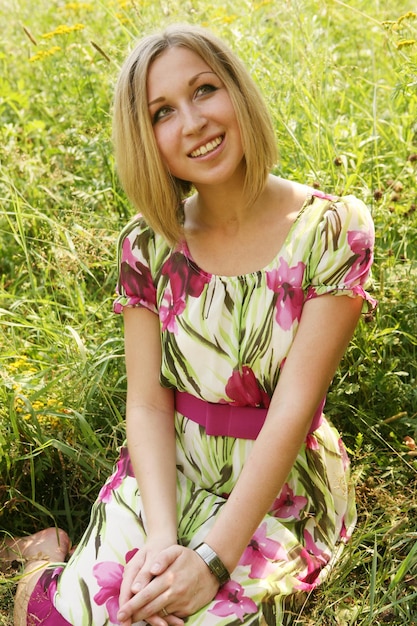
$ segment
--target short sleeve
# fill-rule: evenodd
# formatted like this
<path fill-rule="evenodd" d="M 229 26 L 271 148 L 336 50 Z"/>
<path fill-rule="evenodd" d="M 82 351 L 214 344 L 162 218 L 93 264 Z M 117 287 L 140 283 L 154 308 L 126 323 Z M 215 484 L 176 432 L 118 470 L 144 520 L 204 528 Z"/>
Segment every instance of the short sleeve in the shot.
<path fill-rule="evenodd" d="M 377 302 L 368 292 L 371 286 L 371 268 L 373 261 L 373 255 L 375 234 L 373 221 L 369 210 L 363 202 L 353 196 L 348 196 L 329 203 L 318 225 L 308 264 L 308 277 L 307 300 L 326 294 L 345 295 L 352 297 L 361 296 L 364 300 L 363 312 L 368 312 L 374 309 Z"/>
<path fill-rule="evenodd" d="M 113 304 L 114 313 L 122 313 L 125 307 L 144 307 L 157 314 L 156 290 L 151 269 L 152 260 L 155 256 L 155 236 L 141 217 L 137 217 L 123 229 L 118 240 L 118 279 L 116 289 L 116 298 Z"/>

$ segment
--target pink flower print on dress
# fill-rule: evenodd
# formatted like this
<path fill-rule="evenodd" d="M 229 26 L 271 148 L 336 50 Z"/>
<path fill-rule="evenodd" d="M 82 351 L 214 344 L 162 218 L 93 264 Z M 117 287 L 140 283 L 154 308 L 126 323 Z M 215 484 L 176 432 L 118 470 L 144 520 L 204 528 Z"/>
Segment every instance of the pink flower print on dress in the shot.
<path fill-rule="evenodd" d="M 318 190 L 314 190 L 312 194 L 313 197 L 315 197 L 326 200 L 333 201 L 337 200 L 337 196 L 330 195 Z"/>
<path fill-rule="evenodd" d="M 116 490 L 121 484 L 124 478 L 127 476 L 133 477 L 134 475 L 127 446 L 122 447 L 119 460 L 116 465 L 116 470 L 103 486 L 100 491 L 98 496 L 98 500 L 107 503 L 111 500 L 113 490 Z"/>
<path fill-rule="evenodd" d="M 318 440 L 314 434 L 309 433 L 306 438 L 306 445 L 307 449 L 314 450 L 318 450 L 319 448 Z"/>
<path fill-rule="evenodd" d="M 162 325 L 162 331 L 167 330 L 175 335 L 178 331 L 176 317 L 182 314 L 185 308 L 185 296 L 178 298 L 174 301 L 173 294 L 167 289 L 164 294 L 162 302 L 159 308 L 159 315 Z"/>
<path fill-rule="evenodd" d="M 243 623 L 244 619 L 244 615 L 256 613 L 258 609 L 254 601 L 250 598 L 244 595 L 244 589 L 240 584 L 232 580 L 220 588 L 214 600 L 216 602 L 213 608 L 209 610 L 209 612 L 219 617 L 227 617 L 235 614 Z"/>
<path fill-rule="evenodd" d="M 351 249 L 354 254 L 351 267 L 345 278 L 345 283 L 348 284 L 356 280 L 367 277 L 373 260 L 373 243 L 374 241 L 372 233 L 361 230 L 357 231 L 348 231 L 347 236 L 348 242 Z"/>
<path fill-rule="evenodd" d="M 306 530 L 304 530 L 305 543 L 306 547 L 302 549 L 300 555 L 302 559 L 306 561 L 307 565 L 307 572 L 305 575 L 297 577 L 298 583 L 297 588 L 303 591 L 312 591 L 320 582 L 320 571 L 326 566 L 329 561 L 329 556 L 315 544 L 311 534 Z"/>
<path fill-rule="evenodd" d="M 53 569 L 46 570 L 40 579 L 40 583 L 42 584 L 42 588 L 47 592 L 48 596 L 52 603 L 57 590 L 57 584 L 60 576 L 65 567 L 59 566 Z"/>
<path fill-rule="evenodd" d="M 274 517 L 288 519 L 290 518 L 300 520 L 300 511 L 307 505 L 307 499 L 303 496 L 295 496 L 293 491 L 287 482 L 282 489 L 279 497 L 274 502 L 271 511 L 271 513 Z"/>
<path fill-rule="evenodd" d="M 340 532 L 340 537 L 343 542 L 346 543 L 350 540 L 351 536 L 346 527 L 345 518 L 346 517 L 343 517 L 342 524 Z"/>
<path fill-rule="evenodd" d="M 125 293 L 130 299 L 130 305 L 134 306 L 142 303 L 149 304 L 156 306 L 156 291 L 149 268 L 138 260 L 133 254 L 129 237 L 123 241 L 122 256 L 122 261 L 120 267 L 120 276 L 119 283 Z"/>
<path fill-rule="evenodd" d="M 267 282 L 267 287 L 277 294 L 276 309 L 276 321 L 283 330 L 289 330 L 292 326 L 295 320 L 299 321 L 301 316 L 302 309 L 304 302 L 304 295 L 302 287 L 302 283 L 305 269 L 305 263 L 299 262 L 294 267 L 289 267 L 285 259 L 281 258 L 279 268 L 266 272 Z"/>
<path fill-rule="evenodd" d="M 162 275 L 168 276 L 170 287 L 167 287 L 160 310 L 160 316 L 162 323 L 162 331 L 167 330 L 174 333 L 177 332 L 176 317 L 182 314 L 185 308 L 186 296 L 199 297 L 203 291 L 204 287 L 210 280 L 209 276 L 200 272 L 190 264 L 186 257 L 180 252 L 174 252 L 164 264 L 161 271 Z"/>
<path fill-rule="evenodd" d="M 94 596 L 94 601 L 99 605 L 105 604 L 111 624 L 119 624 L 117 618 L 117 614 L 119 610 L 119 596 L 125 567 L 120 563 L 109 561 L 103 561 L 94 565 L 93 572 L 98 584 L 101 588 L 99 592 Z M 126 564 L 131 560 L 139 549 L 133 549 L 126 554 L 125 558 Z"/>
<path fill-rule="evenodd" d="M 266 537 L 267 525 L 265 521 L 257 530 L 253 536 L 249 544 L 243 553 L 239 563 L 241 565 L 250 565 L 251 569 L 249 574 L 249 578 L 264 578 L 276 570 L 276 565 L 271 561 L 287 561 L 288 557 L 287 553 L 279 542 Z"/>
<path fill-rule="evenodd" d="M 350 460 L 347 453 L 345 446 L 341 438 L 339 438 L 338 443 L 338 445 L 341 457 L 342 458 L 343 468 L 346 472 L 350 464 Z"/>
<path fill-rule="evenodd" d="M 270 399 L 268 395 L 260 386 L 252 369 L 245 365 L 240 369 L 234 370 L 226 385 L 225 391 L 227 395 L 232 401 L 230 404 L 236 406 L 247 406 L 268 408 L 270 403 Z"/>

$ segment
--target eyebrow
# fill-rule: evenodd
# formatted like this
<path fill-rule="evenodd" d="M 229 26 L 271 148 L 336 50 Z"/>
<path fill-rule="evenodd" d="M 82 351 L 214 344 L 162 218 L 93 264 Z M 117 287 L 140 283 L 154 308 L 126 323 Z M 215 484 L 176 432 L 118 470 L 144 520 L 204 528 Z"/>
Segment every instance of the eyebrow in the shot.
<path fill-rule="evenodd" d="M 205 70 L 197 74 L 190 79 L 188 83 L 188 86 L 192 86 L 197 80 L 201 75 L 207 74 L 211 74 L 216 75 L 215 72 L 209 70 Z M 148 105 L 149 107 L 155 104 L 162 102 L 163 102 L 167 99 L 163 96 L 161 96 L 149 102 Z"/>
<path fill-rule="evenodd" d="M 189 86 L 192 86 L 201 75 L 206 74 L 211 74 L 215 75 L 214 71 L 206 70 L 199 73 L 190 79 L 189 83 Z"/>

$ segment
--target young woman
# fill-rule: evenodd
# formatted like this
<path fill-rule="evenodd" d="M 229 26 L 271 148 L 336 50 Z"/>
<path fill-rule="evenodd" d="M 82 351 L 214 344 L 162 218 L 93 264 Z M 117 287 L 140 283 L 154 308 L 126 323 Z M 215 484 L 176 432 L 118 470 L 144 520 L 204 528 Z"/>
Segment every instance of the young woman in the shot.
<path fill-rule="evenodd" d="M 365 289 L 372 260 L 373 224 L 366 206 L 354 197 L 336 198 L 270 174 L 276 158 L 274 134 L 265 105 L 245 68 L 223 43 L 207 31 L 182 24 L 141 40 L 124 63 L 116 89 L 114 127 L 117 169 L 126 192 L 139 213 L 123 231 L 119 243 L 119 278 L 115 312 L 124 315 L 127 377 L 127 446 L 123 446 L 116 470 L 104 486 L 94 506 L 89 527 L 68 563 L 58 566 L 36 561 L 21 584 L 16 606 L 16 624 L 34 623 L 81 626 L 109 624 L 167 626 L 277 625 L 291 623 L 300 601 L 323 580 L 355 525 L 355 507 L 347 456 L 339 435 L 323 414 L 326 392 L 363 309 L 375 306 Z M 50 529 L 10 545 L 30 559 L 64 560 L 69 538 Z"/>

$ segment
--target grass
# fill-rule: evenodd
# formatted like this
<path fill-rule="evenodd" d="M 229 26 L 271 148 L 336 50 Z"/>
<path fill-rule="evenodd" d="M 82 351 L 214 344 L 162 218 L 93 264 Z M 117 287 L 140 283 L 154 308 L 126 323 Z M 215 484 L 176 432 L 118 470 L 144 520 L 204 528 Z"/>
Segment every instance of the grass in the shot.
<path fill-rule="evenodd" d="M 272 111 L 280 151 L 279 174 L 339 193 L 354 193 L 365 200 L 373 212 L 377 235 L 374 292 L 380 303 L 375 319 L 365 319 L 360 325 L 333 384 L 327 410 L 349 446 L 356 481 L 359 512 L 358 529 L 329 581 L 317 590 L 300 613 L 297 624 L 337 626 L 417 623 L 417 498 L 416 493 L 417 373 L 417 22 L 412 1 L 306 0 L 252 2 L 187 0 L 102 1 L 77 3 L 8 0 L 0 6 L 0 251 L 0 529 L 9 534 L 29 533 L 55 523 L 68 530 L 75 542 L 87 522 L 90 506 L 113 462 L 124 435 L 123 424 L 125 386 L 121 320 L 110 313 L 115 281 L 115 238 L 132 211 L 120 189 L 114 173 L 110 134 L 112 88 L 122 59 L 135 38 L 168 22 L 185 20 L 211 26 L 242 56 L 259 84 Z M 17 569 L 0 574 L 0 626 L 9 626 Z"/>

